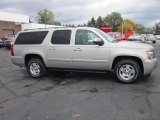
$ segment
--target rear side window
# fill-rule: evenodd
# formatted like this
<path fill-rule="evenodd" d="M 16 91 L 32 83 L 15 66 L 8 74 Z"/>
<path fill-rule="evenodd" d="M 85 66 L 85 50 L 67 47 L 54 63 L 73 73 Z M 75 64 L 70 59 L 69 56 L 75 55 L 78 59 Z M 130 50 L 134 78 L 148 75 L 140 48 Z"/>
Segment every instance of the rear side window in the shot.
<path fill-rule="evenodd" d="M 58 30 L 54 31 L 52 36 L 51 43 L 54 44 L 70 44 L 71 32 L 71 30 Z"/>
<path fill-rule="evenodd" d="M 15 44 L 41 44 L 46 36 L 48 32 L 49 31 L 39 31 L 35 32 L 28 32 L 20 33 L 17 38 L 15 42 Z"/>

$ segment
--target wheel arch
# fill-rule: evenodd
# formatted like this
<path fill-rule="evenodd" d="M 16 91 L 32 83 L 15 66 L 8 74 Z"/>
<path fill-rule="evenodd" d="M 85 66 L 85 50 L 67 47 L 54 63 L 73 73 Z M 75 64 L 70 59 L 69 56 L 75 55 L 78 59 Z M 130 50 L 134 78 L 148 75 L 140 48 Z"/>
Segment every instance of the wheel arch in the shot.
<path fill-rule="evenodd" d="M 134 56 L 118 56 L 113 59 L 111 70 L 112 69 L 114 69 L 115 65 L 120 61 L 124 59 L 129 59 L 133 60 L 138 63 L 138 64 L 140 67 L 141 73 L 144 74 L 144 68 L 143 63 L 141 59 L 141 58 Z"/>
<path fill-rule="evenodd" d="M 40 58 L 38 59 L 42 60 L 43 64 L 45 65 L 44 61 L 42 56 L 38 54 L 26 54 L 24 58 L 25 64 L 25 66 L 27 66 L 27 62 L 28 63 L 30 59 L 35 58 Z"/>

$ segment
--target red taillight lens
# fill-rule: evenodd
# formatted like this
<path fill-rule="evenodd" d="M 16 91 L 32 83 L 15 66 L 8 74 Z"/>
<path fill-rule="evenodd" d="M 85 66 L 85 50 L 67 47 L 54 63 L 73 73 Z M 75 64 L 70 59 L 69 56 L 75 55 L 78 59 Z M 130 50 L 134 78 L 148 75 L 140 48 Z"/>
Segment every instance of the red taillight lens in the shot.
<path fill-rule="evenodd" d="M 139 39 L 140 42 L 142 42 L 142 39 Z"/>
<path fill-rule="evenodd" d="M 11 45 L 10 52 L 11 52 L 11 56 L 14 56 L 14 49 L 13 45 Z"/>

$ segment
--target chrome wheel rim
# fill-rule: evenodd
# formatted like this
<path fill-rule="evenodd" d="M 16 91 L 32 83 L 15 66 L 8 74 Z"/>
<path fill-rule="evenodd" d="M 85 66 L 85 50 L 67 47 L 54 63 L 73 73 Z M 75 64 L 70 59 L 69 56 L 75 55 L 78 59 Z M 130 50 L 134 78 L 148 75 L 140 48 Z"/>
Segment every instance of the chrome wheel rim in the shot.
<path fill-rule="evenodd" d="M 124 80 L 128 81 L 134 78 L 136 74 L 136 72 L 135 68 L 131 65 L 124 65 L 120 67 L 119 72 L 119 76 Z"/>
<path fill-rule="evenodd" d="M 34 76 L 38 76 L 40 73 L 40 65 L 37 63 L 31 63 L 30 68 L 30 73 Z"/>

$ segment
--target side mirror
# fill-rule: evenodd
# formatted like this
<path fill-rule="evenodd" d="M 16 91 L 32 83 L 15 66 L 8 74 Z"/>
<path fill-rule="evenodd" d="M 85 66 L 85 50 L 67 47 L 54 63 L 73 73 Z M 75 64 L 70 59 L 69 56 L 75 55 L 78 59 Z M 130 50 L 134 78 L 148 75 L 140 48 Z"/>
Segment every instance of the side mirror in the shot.
<path fill-rule="evenodd" d="M 104 41 L 99 38 L 95 38 L 97 39 L 94 39 L 93 43 L 98 45 L 101 46 L 104 44 Z"/>

